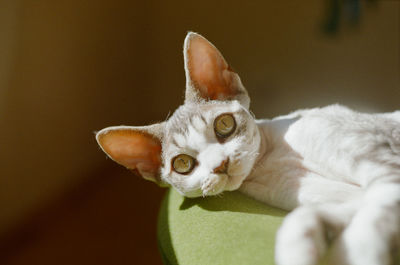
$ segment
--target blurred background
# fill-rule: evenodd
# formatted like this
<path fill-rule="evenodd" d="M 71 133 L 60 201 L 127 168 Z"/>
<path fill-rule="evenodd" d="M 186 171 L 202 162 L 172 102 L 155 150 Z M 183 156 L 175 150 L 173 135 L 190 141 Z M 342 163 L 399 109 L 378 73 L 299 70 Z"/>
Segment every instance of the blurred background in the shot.
<path fill-rule="evenodd" d="M 157 250 L 156 227 L 157 214 L 164 190 L 151 183 L 136 177 L 106 158 L 95 142 L 94 131 L 113 125 L 144 125 L 163 120 L 183 102 L 185 80 L 183 68 L 182 47 L 187 30 L 199 32 L 215 44 L 240 76 L 252 99 L 251 108 L 258 117 L 269 118 L 301 108 L 321 106 L 338 102 L 363 111 L 391 111 L 400 109 L 400 1 L 317 0 L 303 1 L 168 1 L 36 0 L 0 0 L 0 260 L 0 264 L 14 265 L 25 264 L 162 264 Z"/>

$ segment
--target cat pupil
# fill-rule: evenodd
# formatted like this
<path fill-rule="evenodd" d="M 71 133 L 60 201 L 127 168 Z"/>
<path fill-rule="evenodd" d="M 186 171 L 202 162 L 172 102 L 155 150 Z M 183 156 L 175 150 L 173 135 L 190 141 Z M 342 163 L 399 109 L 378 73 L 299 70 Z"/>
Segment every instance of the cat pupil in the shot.
<path fill-rule="evenodd" d="M 193 169 L 194 168 L 195 160 L 194 158 L 188 155 L 184 154 L 181 154 L 172 159 L 172 166 L 173 168 L 177 173 L 184 174 L 190 173 Z"/>
<path fill-rule="evenodd" d="M 214 129 L 217 136 L 218 137 L 225 138 L 229 136 L 233 133 L 236 128 L 236 123 L 234 117 L 230 114 L 222 114 L 215 119 L 214 124 Z"/>

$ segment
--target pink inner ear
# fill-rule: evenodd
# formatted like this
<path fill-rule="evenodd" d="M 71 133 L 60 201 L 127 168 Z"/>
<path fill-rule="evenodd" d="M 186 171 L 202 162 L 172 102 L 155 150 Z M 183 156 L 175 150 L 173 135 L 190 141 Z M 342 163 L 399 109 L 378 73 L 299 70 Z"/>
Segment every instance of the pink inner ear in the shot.
<path fill-rule="evenodd" d="M 201 97 L 213 100 L 231 98 L 237 94 L 237 88 L 233 84 L 232 78 L 234 73 L 230 69 L 228 65 L 218 50 L 210 43 L 205 39 L 197 35 L 191 38 L 188 49 L 188 67 L 191 79 L 195 86 L 199 91 Z"/>
<path fill-rule="evenodd" d="M 116 162 L 130 169 L 138 169 L 140 173 L 147 173 L 154 174 L 158 173 L 161 163 L 161 145 L 160 141 L 149 134 L 142 132 L 126 129 L 122 129 L 120 130 L 112 130 L 103 134 L 99 138 L 99 143 L 107 154 Z"/>

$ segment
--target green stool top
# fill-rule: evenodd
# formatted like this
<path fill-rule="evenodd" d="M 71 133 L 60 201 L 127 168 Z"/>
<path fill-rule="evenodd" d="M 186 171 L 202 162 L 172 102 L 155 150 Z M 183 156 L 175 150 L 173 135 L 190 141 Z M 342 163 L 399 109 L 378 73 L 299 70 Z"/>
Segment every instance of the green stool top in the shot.
<path fill-rule="evenodd" d="M 158 221 L 158 239 L 160 251 L 165 264 L 198 265 L 216 264 L 220 265 L 245 264 L 274 264 L 274 246 L 276 232 L 287 212 L 263 204 L 237 192 L 225 192 L 220 196 L 190 199 L 183 197 L 174 190 L 170 189 L 163 200 Z"/>

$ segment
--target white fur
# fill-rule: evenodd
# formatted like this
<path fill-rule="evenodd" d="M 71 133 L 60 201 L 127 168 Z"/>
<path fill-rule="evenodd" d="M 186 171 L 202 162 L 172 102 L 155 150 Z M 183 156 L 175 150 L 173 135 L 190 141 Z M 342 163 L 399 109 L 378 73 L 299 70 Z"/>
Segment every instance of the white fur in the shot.
<path fill-rule="evenodd" d="M 170 118 L 177 119 L 186 112 L 190 112 L 190 119 L 180 118 L 187 120 L 188 124 L 180 124 L 184 129 L 177 133 L 174 128 L 166 129 L 174 132 L 172 136 L 178 146 L 168 141 L 168 135 L 163 145 L 165 162 L 180 153 L 188 153 L 197 159 L 199 164 L 190 175 L 182 176 L 172 170 L 167 162 L 162 172 L 163 179 L 174 187 L 184 195 L 190 197 L 213 195 L 229 190 L 238 189 L 242 192 L 256 199 L 277 207 L 288 210 L 297 209 L 289 214 L 278 234 L 276 249 L 276 262 L 283 265 L 296 264 L 317 264 L 325 255 L 329 243 L 325 235 L 330 234 L 335 239 L 330 259 L 333 264 L 391 264 L 393 257 L 391 249 L 398 247 L 400 234 L 400 155 L 391 147 L 398 145 L 397 139 L 392 137 L 392 132 L 398 130 L 400 124 L 388 114 L 362 114 L 339 105 L 330 106 L 323 108 L 304 110 L 270 120 L 254 120 L 246 108 L 236 101 L 228 102 L 206 102 L 197 106 L 183 106 Z M 222 113 L 232 113 L 240 126 L 244 126 L 245 130 L 223 143 L 217 142 L 213 127 L 213 120 Z M 228 157 L 236 163 L 230 163 L 228 174 L 214 174 L 213 170 Z"/>
<path fill-rule="evenodd" d="M 394 257 L 391 249 L 400 247 L 400 156 L 391 146 L 395 140 L 389 133 L 400 128 L 400 124 L 391 119 L 382 119 L 382 115 L 370 115 L 358 113 L 339 105 L 324 108 L 305 110 L 271 120 L 259 121 L 258 124 L 268 138 L 270 146 L 265 159 L 244 182 L 240 190 L 248 195 L 272 205 L 285 209 L 299 208 L 288 216 L 278 234 L 276 250 L 276 260 L 278 264 L 316 264 L 324 255 L 327 242 L 321 243 L 322 234 L 335 227 L 338 239 L 335 243 L 334 254 L 331 258 L 335 264 L 392 264 Z M 339 220 L 338 224 L 334 222 L 328 225 L 329 219 L 324 220 L 321 206 L 332 210 L 339 209 L 350 203 L 357 207 L 350 208 L 350 216 L 339 211 L 335 217 Z"/>
<path fill-rule="evenodd" d="M 112 127 L 100 131 L 97 136 L 108 133 L 111 129 L 144 130 L 162 142 L 162 158 L 161 176 L 152 176 L 148 178 L 170 184 L 186 197 L 215 195 L 227 190 L 238 190 L 256 199 L 285 210 L 293 210 L 286 218 L 277 234 L 276 261 L 278 265 L 316 265 L 325 256 L 327 247 L 332 246 L 328 259 L 332 264 L 367 265 L 391 265 L 400 246 L 400 111 L 380 114 L 365 114 L 356 112 L 344 106 L 336 105 L 320 108 L 302 110 L 270 120 L 254 120 L 249 110 L 249 97 L 237 74 L 231 71 L 215 47 L 198 34 L 189 33 L 185 39 L 184 50 L 186 81 L 186 102 L 164 123 L 148 127 Z M 218 100 L 203 99 L 196 89 L 197 80 L 191 80 L 191 66 L 196 62 L 188 61 L 191 42 L 200 42 L 207 51 L 201 59 L 214 67 L 199 67 L 206 71 L 215 67 L 218 75 L 227 77 L 229 87 L 224 87 L 225 94 L 218 95 Z M 213 125 L 215 118 L 224 113 L 232 114 L 237 124 L 236 132 L 223 141 L 216 136 Z M 196 166 L 189 174 L 179 174 L 171 168 L 172 159 L 179 154 L 188 154 L 197 160 Z M 223 174 L 216 170 L 228 158 L 227 171 Z M 207 80 L 211 86 L 206 88 L 212 90 L 213 80 Z M 218 64 L 209 63 L 217 57 Z M 199 78 L 215 76 L 208 73 Z"/>
<path fill-rule="evenodd" d="M 184 152 L 198 158 L 199 164 L 190 175 L 183 177 L 172 171 L 167 161 L 162 171 L 163 179 L 187 197 L 192 197 L 218 194 L 226 190 L 236 189 L 262 202 L 287 210 L 295 210 L 288 215 L 277 235 L 276 258 L 277 265 L 317 265 L 333 239 L 332 250 L 328 259 L 333 264 L 370 265 L 391 264 L 394 258 L 393 249 L 399 251 L 400 237 L 400 111 L 380 114 L 365 114 L 356 112 L 344 106 L 336 105 L 320 108 L 302 110 L 270 120 L 254 120 L 248 109 L 250 101 L 238 75 L 234 74 L 239 93 L 236 100 L 208 101 L 200 99 L 191 76 L 188 54 L 191 40 L 202 37 L 194 33 L 188 33 L 184 46 L 185 68 L 187 83 L 185 104 L 179 108 L 167 123 L 163 159 L 169 161 L 174 155 Z M 232 112 L 238 123 L 245 124 L 245 129 L 222 144 L 217 142 L 212 125 L 214 119 L 223 112 Z M 212 170 L 228 157 L 230 158 L 228 174 L 214 174 Z M 174 137 L 178 148 L 168 138 L 169 131 L 175 131 L 177 126 L 188 126 Z"/>
<path fill-rule="evenodd" d="M 176 188 L 179 192 L 188 197 L 194 197 L 219 194 L 225 190 L 233 190 L 238 188 L 247 175 L 249 175 L 258 153 L 258 148 L 260 139 L 255 121 L 251 117 L 250 113 L 237 102 L 228 103 L 205 103 L 200 107 L 200 111 L 193 111 L 198 110 L 199 106 L 190 104 L 181 106 L 174 114 L 171 118 L 171 122 L 166 124 L 168 133 L 163 142 L 163 160 L 166 161 L 162 170 L 162 179 Z M 233 137 L 223 144 L 219 143 L 214 132 L 213 123 L 215 118 L 224 113 L 232 113 L 235 117 L 239 127 L 245 127 L 244 134 L 239 136 Z M 195 169 L 189 175 L 181 175 L 172 170 L 170 162 L 172 158 L 181 153 L 184 153 L 195 157 L 198 163 Z M 230 165 L 227 174 L 217 174 L 213 173 L 214 169 L 218 167 L 228 157 L 230 161 Z M 190 119 L 181 113 L 191 112 Z M 178 131 L 175 124 L 181 125 Z M 168 126 L 175 127 L 169 129 Z"/>

